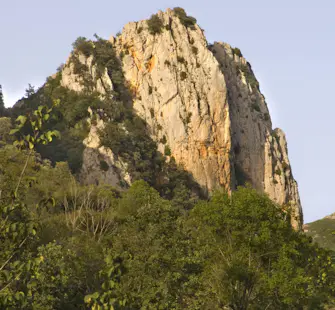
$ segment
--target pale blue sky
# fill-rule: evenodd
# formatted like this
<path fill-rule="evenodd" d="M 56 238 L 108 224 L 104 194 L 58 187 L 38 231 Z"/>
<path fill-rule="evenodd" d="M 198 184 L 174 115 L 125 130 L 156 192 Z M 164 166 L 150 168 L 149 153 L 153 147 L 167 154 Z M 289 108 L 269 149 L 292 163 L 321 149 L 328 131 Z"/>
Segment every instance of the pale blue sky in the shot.
<path fill-rule="evenodd" d="M 159 9 L 178 6 L 184 7 L 189 14 L 196 17 L 200 26 L 204 28 L 209 42 L 224 41 L 238 47 L 251 64 L 258 79 L 269 106 L 274 125 L 283 129 L 287 136 L 289 153 L 294 175 L 298 182 L 304 211 L 305 222 L 315 220 L 335 211 L 333 191 L 333 180 L 335 175 L 334 158 L 335 149 L 333 138 L 335 134 L 334 120 L 335 112 L 333 93 L 335 86 L 335 17 L 335 0 L 283 0 L 279 1 L 259 0 L 216 0 L 198 1 L 194 0 L 158 1 L 66 0 L 49 1 L 43 0 L 0 0 L 0 30 L 1 38 L 0 61 L 0 82 L 3 86 L 7 107 L 23 95 L 28 82 L 39 87 L 48 75 L 53 74 L 58 66 L 65 61 L 71 49 L 71 43 L 79 36 L 91 37 L 95 33 L 106 38 L 122 29 L 123 25 L 128 22 L 146 18 Z"/>

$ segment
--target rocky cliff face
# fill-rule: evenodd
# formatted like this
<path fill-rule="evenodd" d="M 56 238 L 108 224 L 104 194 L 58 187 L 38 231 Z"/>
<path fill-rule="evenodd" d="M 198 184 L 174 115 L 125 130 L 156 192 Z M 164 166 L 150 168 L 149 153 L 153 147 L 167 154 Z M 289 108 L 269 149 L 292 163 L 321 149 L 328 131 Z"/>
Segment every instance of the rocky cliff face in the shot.
<path fill-rule="evenodd" d="M 258 84 L 250 66 L 237 50 L 224 43 L 208 44 L 202 30 L 196 24 L 191 26 L 187 24 L 172 10 L 157 13 L 164 27 L 160 33 L 152 34 L 146 21 L 133 22 L 126 25 L 119 37 L 110 39 L 120 57 L 125 80 L 133 96 L 133 109 L 147 124 L 152 139 L 157 142 L 158 150 L 163 153 L 169 149 L 176 162 L 182 165 L 207 192 L 222 187 L 229 191 L 246 182 L 250 182 L 256 189 L 266 192 L 277 203 L 291 205 L 294 214 L 293 225 L 297 228 L 301 228 L 302 214 L 297 185 L 293 177 L 287 154 L 287 146 L 284 133 L 279 129 L 273 130 L 269 113 L 264 97 L 260 92 Z M 125 165 L 120 162 L 116 166 L 113 157 L 113 151 L 99 148 L 99 139 L 96 133 L 96 126 L 105 126 L 101 123 L 91 127 L 91 132 L 85 142 L 87 147 L 84 155 L 83 178 L 87 183 L 99 180 L 98 166 L 99 158 L 103 157 L 112 171 L 102 177 L 102 181 L 115 185 L 120 178 L 130 184 L 131 176 L 127 175 Z M 104 95 L 113 89 L 113 82 L 106 70 L 97 80 L 95 67 L 90 58 L 81 55 L 78 60 L 89 68 L 88 72 L 94 80 L 94 89 Z M 80 77 L 76 76 L 70 59 L 62 73 L 62 85 L 76 91 L 82 91 Z"/>

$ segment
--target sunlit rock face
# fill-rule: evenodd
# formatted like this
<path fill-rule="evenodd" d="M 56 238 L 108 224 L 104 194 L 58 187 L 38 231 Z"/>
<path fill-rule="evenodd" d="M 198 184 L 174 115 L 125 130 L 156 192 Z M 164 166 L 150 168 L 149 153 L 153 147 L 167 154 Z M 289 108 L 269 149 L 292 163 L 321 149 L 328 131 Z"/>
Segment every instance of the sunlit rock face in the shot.
<path fill-rule="evenodd" d="M 133 96 L 134 111 L 147 122 L 149 133 L 161 152 L 168 146 L 174 159 L 188 171 L 207 193 L 222 187 L 229 192 L 239 185 L 249 182 L 257 190 L 265 192 L 278 204 L 291 207 L 293 216 L 292 223 L 295 228 L 301 229 L 302 221 L 302 213 L 297 184 L 293 177 L 288 157 L 287 145 L 284 133 L 279 129 L 272 129 L 271 119 L 266 103 L 250 65 L 242 56 L 240 52 L 225 43 L 216 42 L 212 45 L 208 44 L 201 28 L 196 24 L 192 27 L 186 27 L 173 10 L 157 13 L 164 25 L 161 33 L 151 34 L 146 21 L 132 22 L 124 26 L 121 35 L 110 39 L 120 59 L 126 83 Z M 120 182 L 131 184 L 131 177 L 127 172 L 127 165 L 114 157 L 112 150 L 101 148 L 97 133 L 98 127 L 103 128 L 104 124 L 101 122 L 92 126 L 89 136 L 85 141 L 86 149 L 84 157 L 82 178 L 87 183 L 93 183 L 102 178 L 104 182 L 117 186 Z M 88 72 L 95 82 L 94 89 L 104 95 L 113 89 L 113 83 L 106 71 L 99 79 L 95 78 L 96 70 L 91 58 L 82 56 L 78 59 L 88 67 Z M 62 85 L 78 92 L 82 91 L 81 77 L 75 74 L 70 59 L 62 71 Z M 101 161 L 106 162 L 111 169 L 106 172 L 101 172 Z"/>

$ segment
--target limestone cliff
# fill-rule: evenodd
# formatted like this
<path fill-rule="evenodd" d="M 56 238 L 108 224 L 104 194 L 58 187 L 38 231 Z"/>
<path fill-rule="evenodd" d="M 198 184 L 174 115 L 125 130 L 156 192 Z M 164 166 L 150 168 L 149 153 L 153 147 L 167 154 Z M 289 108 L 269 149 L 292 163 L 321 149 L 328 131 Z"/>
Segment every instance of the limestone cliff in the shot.
<path fill-rule="evenodd" d="M 120 36 L 110 39 L 120 58 L 125 81 L 131 91 L 134 111 L 145 121 L 152 139 L 157 142 L 158 150 L 162 153 L 168 148 L 177 163 L 181 164 L 207 192 L 222 187 L 229 191 L 246 182 L 250 182 L 254 187 L 269 194 L 272 199 L 280 204 L 291 205 L 294 214 L 293 225 L 300 229 L 302 221 L 302 214 L 297 184 L 293 177 L 288 157 L 285 135 L 280 129 L 273 130 L 269 113 L 264 97 L 259 90 L 259 86 L 250 66 L 237 49 L 232 49 L 228 44 L 220 43 L 208 44 L 202 30 L 198 25 L 186 23 L 182 16 L 175 9 L 157 13 L 163 28 L 154 34 L 148 27 L 147 21 L 132 22 L 125 26 Z M 103 181 L 116 185 L 121 179 L 131 183 L 131 176 L 127 175 L 125 165 L 119 162 L 117 170 L 113 156 L 113 150 L 100 149 L 95 124 L 86 140 L 87 149 L 84 154 L 83 175 L 87 182 L 98 179 L 98 163 L 101 156 L 108 164 L 108 175 L 104 174 Z M 88 67 L 88 73 L 94 81 L 93 88 L 105 96 L 113 88 L 113 79 L 106 69 L 97 79 L 95 66 L 91 58 L 80 54 L 79 61 Z M 62 85 L 76 91 L 82 91 L 80 77 L 76 76 L 70 59 L 62 73 Z"/>

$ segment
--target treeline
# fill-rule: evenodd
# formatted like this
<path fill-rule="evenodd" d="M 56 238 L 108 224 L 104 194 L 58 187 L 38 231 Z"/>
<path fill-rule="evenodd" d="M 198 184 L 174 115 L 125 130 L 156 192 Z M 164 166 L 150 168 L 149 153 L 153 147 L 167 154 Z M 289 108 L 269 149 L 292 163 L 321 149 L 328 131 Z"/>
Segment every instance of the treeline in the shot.
<path fill-rule="evenodd" d="M 28 156 L 28 150 L 20 150 L 10 145 L 0 147 L 1 190 L 0 251 L 0 308 L 6 309 L 225 309 L 321 309 L 330 302 L 334 295 L 335 272 L 331 252 L 320 248 L 301 232 L 294 231 L 290 225 L 289 213 L 275 204 L 267 197 L 250 188 L 240 188 L 230 196 L 222 192 L 215 193 L 210 200 L 201 200 L 190 210 L 162 198 L 157 191 L 143 181 L 137 181 L 126 191 L 120 192 L 108 186 L 81 186 L 75 181 L 66 163 L 59 163 L 54 167 L 34 153 L 29 159 L 19 186 L 18 182 Z"/>

